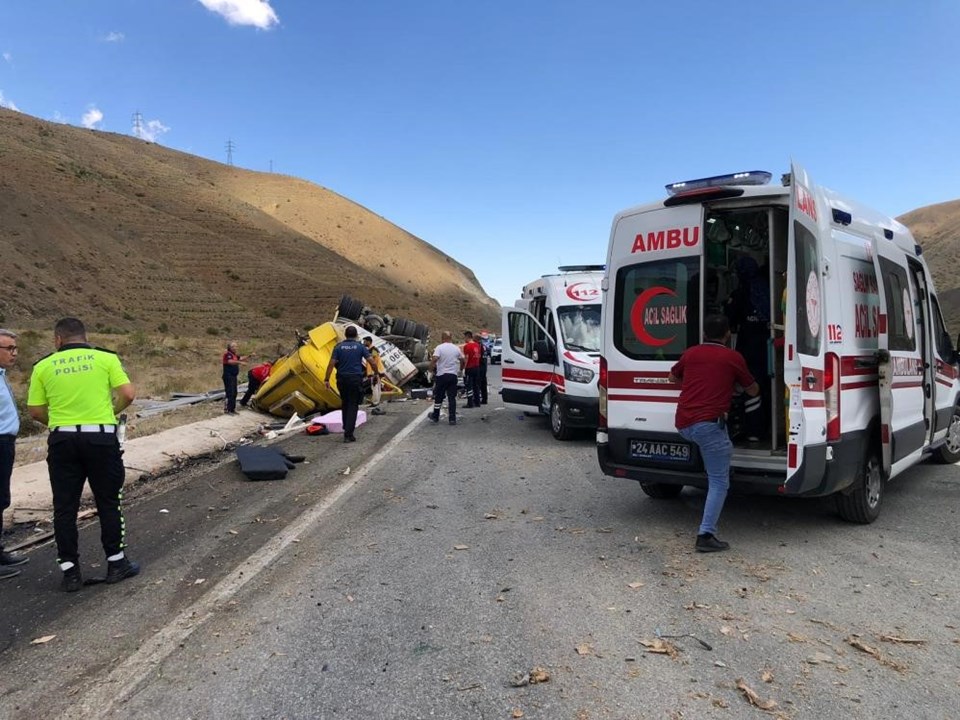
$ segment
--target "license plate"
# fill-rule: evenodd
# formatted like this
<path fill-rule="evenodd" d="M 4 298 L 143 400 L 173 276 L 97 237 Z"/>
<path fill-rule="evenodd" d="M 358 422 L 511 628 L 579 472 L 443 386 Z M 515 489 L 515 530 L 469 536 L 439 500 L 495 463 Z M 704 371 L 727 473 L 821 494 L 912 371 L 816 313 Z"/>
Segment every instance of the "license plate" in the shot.
<path fill-rule="evenodd" d="M 631 457 L 635 459 L 644 459 L 669 462 L 689 462 L 691 458 L 691 450 L 690 445 L 683 443 L 631 440 L 630 447 Z"/>

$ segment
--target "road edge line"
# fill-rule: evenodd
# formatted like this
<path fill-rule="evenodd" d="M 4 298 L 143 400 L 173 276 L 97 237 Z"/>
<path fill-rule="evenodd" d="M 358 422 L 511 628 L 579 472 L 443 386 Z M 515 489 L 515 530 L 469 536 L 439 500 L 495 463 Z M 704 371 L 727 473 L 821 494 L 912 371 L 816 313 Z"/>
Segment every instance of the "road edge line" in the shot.
<path fill-rule="evenodd" d="M 230 599 L 279 557 L 285 549 L 307 531 L 346 494 L 351 490 L 421 423 L 433 407 L 428 407 L 418 415 L 383 447 L 318 503 L 300 515 L 288 526 L 273 536 L 258 550 L 243 561 L 203 596 L 182 611 L 101 680 L 78 701 L 58 717 L 70 720 L 105 717 L 134 694 L 147 677 L 195 631 L 215 615 L 218 606 Z M 115 690 L 107 701 L 104 696 L 112 685 Z"/>

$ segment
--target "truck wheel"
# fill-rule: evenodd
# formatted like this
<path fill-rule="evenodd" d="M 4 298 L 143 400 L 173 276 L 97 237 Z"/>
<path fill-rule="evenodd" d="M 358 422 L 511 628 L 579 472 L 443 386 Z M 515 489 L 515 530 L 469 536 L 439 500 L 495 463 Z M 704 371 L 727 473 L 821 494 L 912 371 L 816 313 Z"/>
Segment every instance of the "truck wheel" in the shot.
<path fill-rule="evenodd" d="M 415 326 L 415 330 L 414 335 L 419 341 L 426 343 L 429 335 L 429 327 L 418 322 Z"/>
<path fill-rule="evenodd" d="M 845 521 L 861 524 L 868 524 L 874 522 L 879 516 L 884 494 L 885 483 L 878 449 L 871 445 L 866 452 L 852 491 L 848 493 L 838 493 L 837 498 L 837 508 L 840 515 Z"/>
<path fill-rule="evenodd" d="M 561 405 L 556 395 L 554 393 L 551 397 L 549 414 L 552 433 L 557 440 L 565 441 L 570 439 L 573 435 L 573 431 L 568 425 Z"/>
<path fill-rule="evenodd" d="M 683 489 L 683 485 L 678 485 L 659 483 L 641 483 L 641 490 L 648 496 L 655 499 L 673 499 L 679 496 Z"/>
<path fill-rule="evenodd" d="M 354 299 L 348 295 L 343 295 L 340 300 L 337 312 L 338 316 L 352 320 L 359 320 L 361 316 L 363 305 L 361 301 Z"/>
<path fill-rule="evenodd" d="M 933 458 L 938 462 L 944 464 L 953 464 L 960 461 L 960 407 L 955 407 L 950 423 L 944 445 L 940 446 L 933 454 Z"/>

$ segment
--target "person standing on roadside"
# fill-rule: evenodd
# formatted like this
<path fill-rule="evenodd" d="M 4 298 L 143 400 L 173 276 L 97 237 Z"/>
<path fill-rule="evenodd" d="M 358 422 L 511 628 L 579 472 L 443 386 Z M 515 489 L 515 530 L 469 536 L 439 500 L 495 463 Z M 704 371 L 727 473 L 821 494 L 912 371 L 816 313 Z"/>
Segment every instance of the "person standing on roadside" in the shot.
<path fill-rule="evenodd" d="M 225 393 L 224 413 L 229 414 L 236 414 L 236 407 L 238 386 L 239 366 L 246 363 L 249 358 L 254 357 L 252 353 L 246 356 L 241 356 L 238 351 L 238 345 L 236 341 L 229 341 L 226 347 L 226 351 L 222 357 L 222 377 Z"/>
<path fill-rule="evenodd" d="M 740 385 L 750 397 L 757 397 L 760 392 L 759 386 L 748 370 L 743 356 L 728 347 L 731 336 L 728 318 L 722 314 L 708 315 L 704 321 L 704 343 L 687 349 L 670 371 L 669 382 L 682 384 L 675 420 L 676 428 L 684 439 L 698 446 L 707 475 L 708 488 L 703 514 L 695 545 L 697 552 L 714 552 L 729 549 L 729 544 L 716 538 L 717 526 L 729 486 L 729 475 L 732 452 L 732 444 L 726 428 L 726 417 L 736 386 Z"/>
<path fill-rule="evenodd" d="M 83 583 L 79 565 L 77 517 L 84 483 L 88 481 L 95 500 L 101 528 L 101 539 L 107 562 L 106 583 L 116 583 L 139 574 L 139 565 L 126 558 L 125 524 L 121 504 L 125 473 L 117 431 L 117 415 L 135 399 L 135 391 L 116 353 L 89 345 L 83 322 L 75 318 L 62 318 L 53 328 L 56 351 L 34 363 L 28 393 L 28 411 L 33 419 L 49 427 L 47 460 L 53 497 L 55 538 L 58 552 L 58 562 L 63 573 L 62 588 L 69 593 L 79 590 Z"/>
<path fill-rule="evenodd" d="M 250 400 L 257 392 L 262 384 L 268 379 L 272 367 L 272 363 L 268 361 L 255 366 L 249 369 L 247 373 L 247 377 L 248 381 L 246 390 L 243 397 L 240 401 L 241 406 L 246 407 Z"/>
<path fill-rule="evenodd" d="M 369 379 L 371 399 L 370 404 L 373 409 L 371 410 L 372 414 L 385 414 L 379 407 L 381 401 L 382 385 L 382 380 L 385 376 L 385 370 L 379 349 L 374 345 L 372 336 L 368 335 L 363 338 L 363 344 L 370 354 L 371 358 L 367 366 L 367 378 Z"/>
<path fill-rule="evenodd" d="M 23 555 L 11 553 L 4 550 L 2 538 L 3 526 L 3 512 L 10 506 L 11 498 L 10 490 L 12 473 L 15 459 L 15 443 L 20 424 L 18 412 L 12 390 L 8 382 L 7 373 L 16 363 L 18 354 L 17 334 L 9 330 L 0 329 L 0 580 L 15 577 L 22 571 L 16 567 L 28 563 L 28 558 Z"/>
<path fill-rule="evenodd" d="M 466 408 L 480 407 L 481 397 L 480 384 L 479 380 L 482 351 L 480 345 L 474 338 L 472 331 L 464 331 L 464 339 L 463 354 L 465 358 L 464 382 L 467 398 Z"/>
<path fill-rule="evenodd" d="M 490 354 L 490 344 L 489 340 L 485 338 L 481 338 L 478 342 L 481 352 L 480 363 L 478 373 L 478 380 L 480 400 L 480 404 L 485 405 L 488 403 L 488 391 L 487 376 L 488 362 Z"/>
<path fill-rule="evenodd" d="M 435 348 L 430 361 L 430 371 L 434 373 L 434 382 L 433 395 L 434 405 L 433 412 L 428 416 L 433 423 L 438 423 L 443 400 L 445 396 L 448 402 L 449 416 L 449 425 L 456 425 L 456 399 L 458 375 L 465 368 L 465 356 L 458 346 L 452 343 L 452 332 L 443 330 L 441 337 L 442 343 Z"/>
<path fill-rule="evenodd" d="M 362 384 L 366 366 L 371 360 L 370 353 L 363 344 L 357 341 L 358 334 L 356 326 L 350 325 L 345 328 L 345 339 L 337 344 L 333 351 L 325 373 L 324 383 L 329 389 L 332 370 L 337 369 L 337 391 L 341 399 L 341 411 L 344 435 L 344 442 L 354 442 L 356 439 L 354 435 L 357 415 L 363 397 Z"/>

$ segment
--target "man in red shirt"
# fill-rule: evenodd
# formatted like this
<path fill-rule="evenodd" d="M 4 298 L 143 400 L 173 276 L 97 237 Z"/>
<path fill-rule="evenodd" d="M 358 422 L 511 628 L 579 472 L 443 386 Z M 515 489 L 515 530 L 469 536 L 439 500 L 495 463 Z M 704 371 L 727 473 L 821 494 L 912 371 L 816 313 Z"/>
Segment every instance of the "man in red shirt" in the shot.
<path fill-rule="evenodd" d="M 255 395 L 263 383 L 268 379 L 272 367 L 272 363 L 268 361 L 257 365 L 249 369 L 247 375 L 248 380 L 246 392 L 240 402 L 240 405 L 245 407 L 253 396 Z"/>
<path fill-rule="evenodd" d="M 750 397 L 757 397 L 760 392 L 759 386 L 748 370 L 744 358 L 737 352 L 728 347 L 731 336 L 728 319 L 723 315 L 708 315 L 704 321 L 704 342 L 686 350 L 670 372 L 670 382 L 681 382 L 681 391 L 675 419 L 677 429 L 683 438 L 698 446 L 708 478 L 708 488 L 703 515 L 695 546 L 697 552 L 713 552 L 729 549 L 729 544 L 716 538 L 717 525 L 729 486 L 729 473 L 732 454 L 732 444 L 726 429 L 726 417 L 736 386 L 741 386 Z"/>
<path fill-rule="evenodd" d="M 472 331 L 464 331 L 465 343 L 463 347 L 463 352 L 465 359 L 464 382 L 467 395 L 467 408 L 479 407 L 481 403 L 481 393 L 479 381 L 482 351 L 478 343 L 474 340 Z"/>

